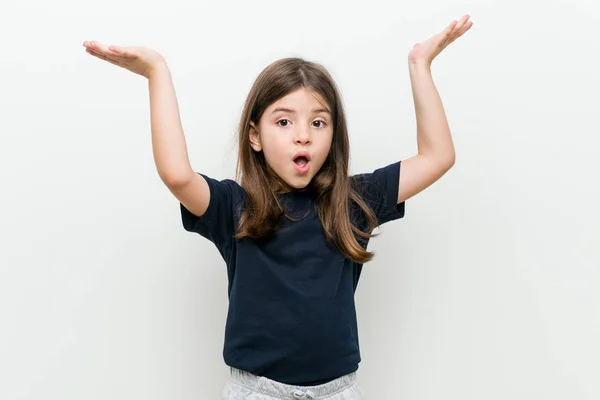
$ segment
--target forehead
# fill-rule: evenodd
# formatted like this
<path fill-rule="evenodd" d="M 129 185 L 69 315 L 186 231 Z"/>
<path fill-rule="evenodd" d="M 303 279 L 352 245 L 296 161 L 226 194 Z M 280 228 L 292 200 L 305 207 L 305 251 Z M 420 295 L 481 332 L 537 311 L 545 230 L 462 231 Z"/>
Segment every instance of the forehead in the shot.
<path fill-rule="evenodd" d="M 308 110 L 309 111 L 317 109 L 331 109 L 321 95 L 314 91 L 305 88 L 301 88 L 290 93 L 276 101 L 267 108 L 267 112 L 271 112 L 278 108 L 285 108 L 300 112 Z"/>

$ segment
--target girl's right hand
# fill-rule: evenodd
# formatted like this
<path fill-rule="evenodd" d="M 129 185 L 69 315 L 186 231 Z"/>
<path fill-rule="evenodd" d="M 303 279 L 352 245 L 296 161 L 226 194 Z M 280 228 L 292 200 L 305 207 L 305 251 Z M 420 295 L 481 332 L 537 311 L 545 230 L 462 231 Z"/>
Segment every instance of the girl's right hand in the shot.
<path fill-rule="evenodd" d="M 165 62 L 164 58 L 160 54 L 153 50 L 147 48 L 135 46 L 128 47 L 116 46 L 108 46 L 95 41 L 85 41 L 83 44 L 86 49 L 86 52 L 94 56 L 135 73 L 148 78 L 156 68 Z"/>

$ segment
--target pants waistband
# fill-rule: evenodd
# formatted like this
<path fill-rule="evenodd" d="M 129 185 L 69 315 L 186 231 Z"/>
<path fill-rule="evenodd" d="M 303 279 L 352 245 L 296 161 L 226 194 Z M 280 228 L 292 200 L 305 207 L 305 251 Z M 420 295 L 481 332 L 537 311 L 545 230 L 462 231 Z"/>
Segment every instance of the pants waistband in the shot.
<path fill-rule="evenodd" d="M 343 391 L 356 384 L 357 380 L 356 372 L 351 373 L 324 384 L 313 386 L 300 386 L 285 384 L 263 377 L 258 376 L 235 368 L 231 368 L 230 381 L 233 383 L 259 393 L 282 399 L 300 399 L 311 400 L 331 396 L 339 392 Z"/>

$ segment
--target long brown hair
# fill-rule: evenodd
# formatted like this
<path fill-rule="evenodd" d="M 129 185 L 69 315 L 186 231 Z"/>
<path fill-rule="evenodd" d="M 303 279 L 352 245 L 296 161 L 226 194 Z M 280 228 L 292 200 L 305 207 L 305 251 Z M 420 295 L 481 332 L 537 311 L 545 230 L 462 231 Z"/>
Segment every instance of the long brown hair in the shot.
<path fill-rule="evenodd" d="M 359 263 L 370 261 L 374 253 L 366 251 L 364 239 L 374 236 L 371 232 L 377 226 L 375 215 L 350 182 L 348 169 L 349 161 L 349 141 L 345 114 L 339 91 L 332 77 L 322 65 L 299 58 L 283 58 L 269 65 L 260 73 L 247 96 L 238 131 L 238 146 L 237 177 L 248 196 L 247 203 L 242 212 L 236 238 L 263 238 L 275 232 L 278 222 L 285 214 L 277 195 L 287 185 L 268 168 L 263 153 L 254 151 L 251 147 L 249 135 L 251 122 L 257 125 L 263 113 L 271 104 L 297 89 L 305 88 L 321 96 L 331 109 L 333 121 L 333 139 L 329 154 L 322 167 L 310 183 L 311 188 L 317 195 L 316 200 L 318 213 L 328 242 L 333 241 L 339 250 L 348 258 Z M 362 231 L 352 224 L 350 217 L 352 211 L 349 199 L 362 210 L 368 224 L 366 231 Z"/>

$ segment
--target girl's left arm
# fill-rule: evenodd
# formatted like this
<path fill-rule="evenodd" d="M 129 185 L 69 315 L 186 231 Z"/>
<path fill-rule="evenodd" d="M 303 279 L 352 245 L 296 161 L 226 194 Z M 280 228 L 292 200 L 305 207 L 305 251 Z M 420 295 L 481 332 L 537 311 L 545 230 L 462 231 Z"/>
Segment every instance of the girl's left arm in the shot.
<path fill-rule="evenodd" d="M 418 154 L 401 162 L 398 195 L 398 203 L 405 201 L 430 186 L 442 177 L 455 164 L 455 150 L 450 130 L 442 102 L 431 73 L 431 64 L 434 58 L 455 39 L 461 36 L 472 26 L 467 14 L 459 21 L 454 21 L 442 32 L 422 43 L 417 44 L 409 54 L 409 71 L 416 117 Z"/>

